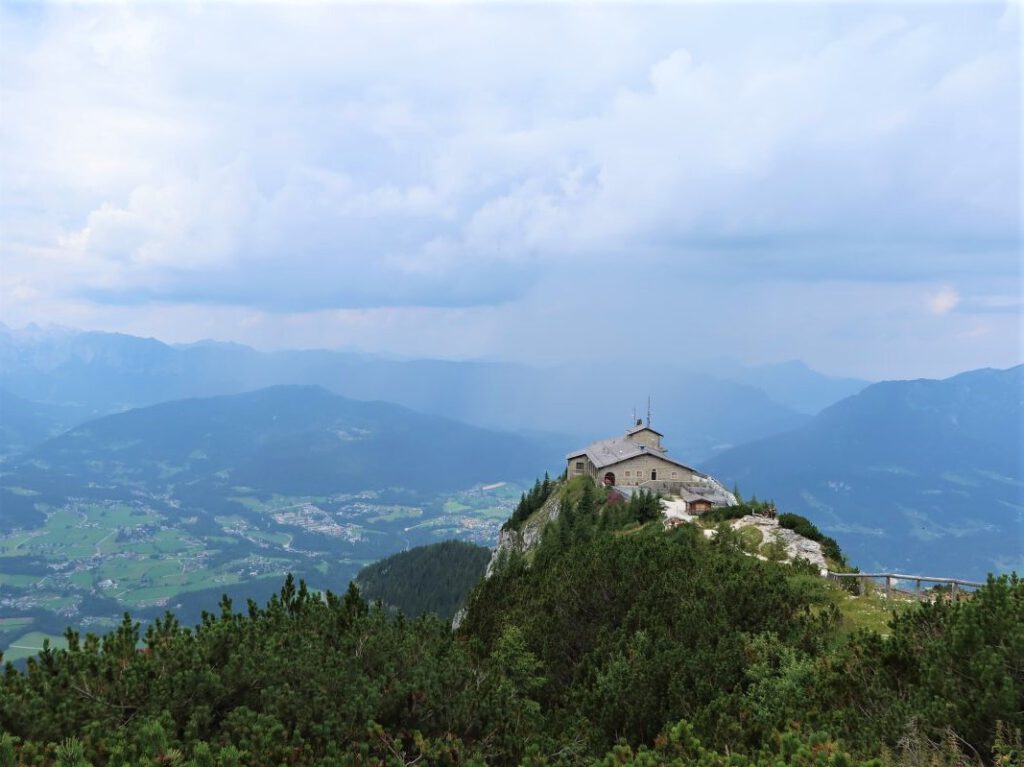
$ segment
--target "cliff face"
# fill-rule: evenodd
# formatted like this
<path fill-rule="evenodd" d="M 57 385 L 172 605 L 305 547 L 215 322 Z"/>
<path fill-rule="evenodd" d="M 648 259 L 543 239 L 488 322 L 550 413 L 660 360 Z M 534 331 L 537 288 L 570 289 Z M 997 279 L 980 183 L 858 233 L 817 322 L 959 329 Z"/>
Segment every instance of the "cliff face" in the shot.
<path fill-rule="evenodd" d="M 560 502 L 565 487 L 563 483 L 552 492 L 541 508 L 524 521 L 518 530 L 504 529 L 500 532 L 496 547 L 493 551 L 483 578 L 491 577 L 499 561 L 513 553 L 526 554 L 538 544 L 544 529 L 548 523 L 558 518 Z M 455 615 L 452 622 L 453 630 L 459 628 L 465 616 L 466 608 L 464 605 Z"/>
<path fill-rule="evenodd" d="M 546 525 L 558 517 L 560 500 L 562 496 L 560 489 L 553 492 L 541 508 L 525 521 L 519 530 L 506 529 L 500 532 L 497 544 L 487 568 L 485 577 L 490 577 L 499 559 L 514 552 L 525 554 L 536 546 Z"/>

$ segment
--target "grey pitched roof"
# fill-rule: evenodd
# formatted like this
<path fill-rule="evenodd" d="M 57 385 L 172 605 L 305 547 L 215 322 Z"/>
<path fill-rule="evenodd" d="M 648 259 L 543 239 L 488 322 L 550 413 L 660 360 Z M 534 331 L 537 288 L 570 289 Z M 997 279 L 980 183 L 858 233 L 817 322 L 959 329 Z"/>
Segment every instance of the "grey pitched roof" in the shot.
<path fill-rule="evenodd" d="M 660 449 L 634 441 L 625 436 L 608 439 L 595 442 L 585 448 L 567 454 L 567 460 L 580 456 L 586 455 L 597 469 L 608 467 L 637 456 L 648 454 L 698 474 L 695 470 L 669 457 L 664 449 Z"/>
<path fill-rule="evenodd" d="M 701 481 L 685 483 L 679 494 L 680 498 L 688 502 L 700 499 L 710 500 L 716 506 L 730 506 L 736 504 L 736 499 L 716 480 L 705 475 Z"/>
<path fill-rule="evenodd" d="M 639 424 L 628 430 L 626 434 L 630 436 L 639 432 L 646 430 L 648 430 L 659 436 L 664 436 L 664 435 L 651 427 L 643 424 Z"/>

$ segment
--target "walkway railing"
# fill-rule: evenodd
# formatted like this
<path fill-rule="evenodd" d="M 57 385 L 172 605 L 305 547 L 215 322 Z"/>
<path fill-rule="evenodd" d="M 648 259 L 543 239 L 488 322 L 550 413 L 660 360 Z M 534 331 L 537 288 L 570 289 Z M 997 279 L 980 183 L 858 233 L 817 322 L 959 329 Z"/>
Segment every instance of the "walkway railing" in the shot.
<path fill-rule="evenodd" d="M 897 573 L 840 573 L 827 571 L 826 577 L 839 581 L 845 578 L 857 578 L 859 595 L 865 595 L 868 579 L 885 579 L 885 592 L 887 596 L 893 592 L 893 583 L 900 581 L 911 581 L 915 582 L 914 594 L 920 596 L 922 582 L 927 583 L 949 584 L 952 594 L 955 598 L 960 588 L 979 588 L 986 584 L 962 579 L 912 575 Z"/>

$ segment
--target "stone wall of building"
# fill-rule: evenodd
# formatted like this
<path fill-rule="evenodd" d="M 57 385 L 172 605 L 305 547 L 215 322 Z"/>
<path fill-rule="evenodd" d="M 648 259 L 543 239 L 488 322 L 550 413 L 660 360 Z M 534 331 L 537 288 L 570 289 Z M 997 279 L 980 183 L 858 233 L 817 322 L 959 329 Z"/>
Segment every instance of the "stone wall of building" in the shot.
<path fill-rule="evenodd" d="M 586 475 L 596 479 L 596 471 L 591 461 L 585 454 L 568 460 L 567 465 L 567 478 L 571 479 L 577 476 Z M 579 464 L 582 464 L 582 468 L 579 468 Z"/>
<path fill-rule="evenodd" d="M 661 450 L 661 437 L 649 427 L 635 432 L 630 433 L 629 440 L 642 444 Z"/>
<path fill-rule="evenodd" d="M 648 454 L 631 458 L 611 466 L 598 470 L 596 480 L 601 483 L 608 472 L 614 473 L 614 484 L 621 486 L 639 486 L 651 481 L 674 482 L 686 482 L 695 479 L 695 474 L 654 454 Z M 656 476 L 652 477 L 652 472 L 656 472 Z"/>

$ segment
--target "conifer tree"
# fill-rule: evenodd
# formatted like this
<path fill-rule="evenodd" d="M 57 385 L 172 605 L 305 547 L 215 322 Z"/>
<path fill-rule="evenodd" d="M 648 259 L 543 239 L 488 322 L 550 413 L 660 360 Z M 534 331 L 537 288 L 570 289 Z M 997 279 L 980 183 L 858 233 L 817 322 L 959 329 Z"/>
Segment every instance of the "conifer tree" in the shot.
<path fill-rule="evenodd" d="M 592 482 L 584 482 L 579 499 L 576 505 L 576 515 L 581 518 L 590 519 L 595 515 L 595 508 L 594 488 Z"/>

